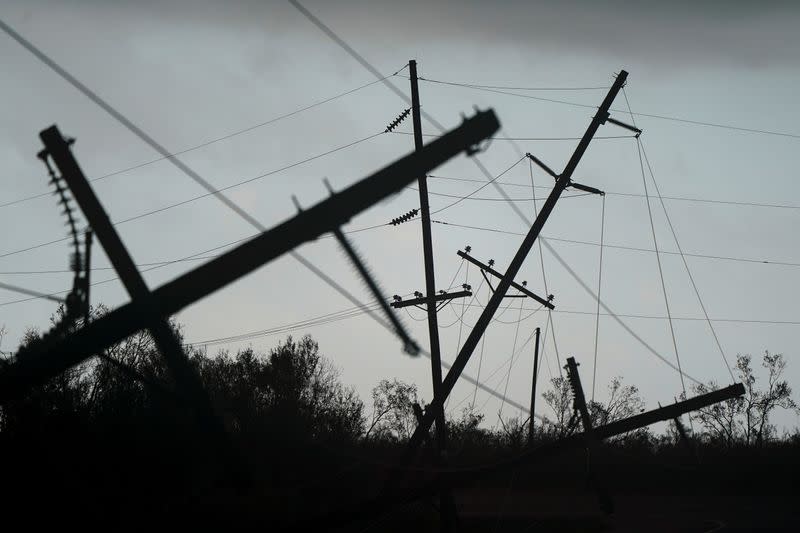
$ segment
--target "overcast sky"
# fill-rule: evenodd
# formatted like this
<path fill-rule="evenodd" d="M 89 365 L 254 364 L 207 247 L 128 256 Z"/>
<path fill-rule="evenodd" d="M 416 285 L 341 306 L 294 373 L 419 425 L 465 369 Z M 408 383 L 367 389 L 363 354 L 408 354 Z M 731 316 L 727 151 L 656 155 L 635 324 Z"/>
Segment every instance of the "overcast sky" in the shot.
<path fill-rule="evenodd" d="M 633 112 L 789 134 L 769 135 L 638 116 L 644 148 L 663 196 L 800 206 L 797 178 L 800 107 L 795 97 L 800 76 L 800 8 L 790 2 L 463 2 L 307 1 L 302 3 L 387 76 L 414 58 L 419 62 L 422 107 L 449 128 L 476 107 L 496 110 L 506 136 L 521 138 L 579 138 L 591 119 L 593 109 L 438 83 L 433 80 L 513 87 L 563 88 L 545 91 L 511 90 L 505 92 L 597 106 L 620 68 L 630 72 L 626 92 Z M 168 149 L 180 151 L 244 129 L 374 81 L 374 77 L 287 2 L 74 2 L 2 1 L 0 17 Z M 784 352 L 791 383 L 800 388 L 800 305 L 798 299 L 800 208 L 748 206 L 666 199 L 664 204 L 685 253 L 791 263 L 782 265 L 693 257 L 686 259 L 728 361 L 740 353 Z M 78 140 L 72 150 L 89 178 L 95 178 L 158 158 L 151 149 L 11 39 L 0 34 L 5 76 L 0 87 L 0 154 L 5 165 L 0 181 L 0 205 L 48 191 L 46 172 L 34 155 L 42 148 L 37 133 L 53 124 Z M 290 117 L 183 154 L 181 159 L 220 188 L 276 170 L 382 131 L 407 105 L 379 82 Z M 179 313 L 187 341 L 201 341 L 277 327 L 351 308 L 350 303 L 287 256 Z M 234 188 L 229 195 L 267 227 L 295 214 L 292 194 L 306 207 L 328 196 L 322 178 L 341 189 L 413 149 L 411 136 L 392 132 Z M 473 256 L 505 270 L 528 228 L 490 186 L 432 218 L 452 225 L 433 224 L 437 288 L 481 283 L 478 272 L 463 265 L 455 251 L 471 244 Z M 178 259 L 252 235 L 254 230 L 214 198 L 205 198 L 117 226 L 138 264 Z M 70 288 L 69 273 L 14 273 L 67 269 L 69 250 L 65 241 L 20 253 L 10 253 L 64 236 L 63 223 L 52 195 L 0 207 L 0 280 L 47 293 Z M 293 332 L 311 334 L 365 400 L 379 379 L 395 377 L 416 383 L 430 401 L 430 361 L 403 355 L 399 341 L 368 317 L 360 316 Z M 622 319 L 666 359 L 676 362 L 655 253 L 604 247 L 601 298 L 617 314 L 655 317 Z M 530 394 L 533 329 L 548 322 L 534 301 L 511 299 L 466 369 L 502 392 L 513 347 L 517 350 L 507 396 L 525 405 Z M 684 370 L 694 378 L 728 384 L 731 380 L 678 254 L 661 256 L 679 356 Z M 600 316 L 596 396 L 601 400 L 613 375 L 638 385 L 651 408 L 681 393 L 680 377 L 606 316 Z M 119 221 L 203 194 L 202 189 L 164 160 L 106 178 L 93 184 L 112 220 Z M 552 314 L 559 361 L 575 356 L 587 389 L 591 388 L 595 341 L 595 302 L 545 249 L 546 282 L 558 308 Z M 599 246 L 600 232 L 602 198 L 567 192 L 543 230 L 553 248 L 595 292 L 598 284 Z M 424 289 L 420 225 L 415 222 L 363 231 L 352 236 L 388 296 Z M 577 169 L 576 180 L 613 193 L 644 193 L 636 140 L 621 138 L 595 140 Z M 655 247 L 644 197 L 607 194 L 605 198 L 605 244 L 648 249 Z M 577 140 L 495 141 L 480 160 L 496 176 L 530 151 L 560 172 Z M 0 324 L 8 329 L 0 350 L 13 351 L 27 326 L 46 328 L 55 304 L 0 290 Z M 474 299 L 458 300 L 440 311 L 443 357 L 451 362 L 488 297 L 485 285 Z M 332 238 L 323 238 L 298 250 L 365 302 L 370 297 Z M 416 191 L 408 190 L 354 218 L 345 230 L 381 224 L 420 205 Z M 500 179 L 529 219 L 534 219 L 529 163 L 523 160 Z M 463 155 L 432 172 L 435 176 L 484 180 L 476 166 Z M 659 249 L 678 250 L 659 200 L 650 203 Z M 533 249 L 519 275 L 535 293 L 545 294 L 538 246 Z M 482 183 L 430 178 L 430 192 L 458 197 L 474 192 Z M 116 280 L 92 287 L 92 302 L 116 307 L 128 299 Z M 182 262 L 144 273 L 153 288 L 198 264 Z M 422 310 L 400 313 L 421 345 L 429 343 Z M 547 332 L 542 381 L 559 372 L 552 332 Z M 269 349 L 283 334 L 208 347 Z M 494 425 L 501 404 L 479 390 L 476 403 Z M 458 410 L 472 400 L 473 385 L 459 384 L 448 408 Z M 533 167 L 537 198 L 545 198 L 553 179 Z M 614 103 L 615 118 L 631 122 L 622 93 Z M 626 136 L 627 132 L 607 123 L 599 136 Z M 408 92 L 407 69 L 389 80 Z M 431 195 L 433 212 L 456 198 Z M 93 265 L 106 269 L 109 263 L 97 246 Z M 779 424 L 794 427 L 798 420 L 794 415 L 780 417 Z M 112 270 L 96 270 L 94 281 L 113 277 Z M 410 132 L 410 120 L 397 130 Z M 424 122 L 425 133 L 439 133 Z"/>

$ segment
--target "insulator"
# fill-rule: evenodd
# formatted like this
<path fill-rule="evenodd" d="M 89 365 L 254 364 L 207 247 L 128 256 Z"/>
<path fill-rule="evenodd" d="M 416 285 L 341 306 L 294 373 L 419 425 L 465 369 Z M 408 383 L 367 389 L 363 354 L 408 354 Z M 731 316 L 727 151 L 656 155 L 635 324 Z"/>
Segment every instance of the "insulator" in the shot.
<path fill-rule="evenodd" d="M 398 225 L 407 221 L 415 217 L 418 213 L 418 209 L 413 209 L 407 213 L 396 218 L 392 219 L 391 224 L 394 225 Z"/>
<path fill-rule="evenodd" d="M 393 121 L 387 126 L 384 132 L 390 132 L 394 130 L 409 114 L 411 112 L 411 108 L 409 108 L 404 111 Z"/>

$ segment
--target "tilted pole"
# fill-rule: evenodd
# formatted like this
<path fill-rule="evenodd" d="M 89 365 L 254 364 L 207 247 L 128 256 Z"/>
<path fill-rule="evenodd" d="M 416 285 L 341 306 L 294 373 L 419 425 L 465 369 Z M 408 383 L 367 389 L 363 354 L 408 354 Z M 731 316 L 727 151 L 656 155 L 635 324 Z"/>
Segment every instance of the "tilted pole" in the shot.
<path fill-rule="evenodd" d="M 432 371 L 433 391 L 434 396 L 438 395 L 442 380 L 442 373 L 438 324 L 436 309 L 436 295 L 430 212 L 426 174 L 420 174 L 418 178 L 422 234 L 426 292 L 425 296 L 426 302 L 429 334 Z M 419 150 L 423 147 L 417 69 L 416 60 L 410 60 L 409 65 L 412 103 L 412 115 L 415 149 Z M 438 447 L 443 451 L 446 447 L 446 429 L 443 410 L 440 406 L 436 411 L 436 432 Z"/>
<path fill-rule="evenodd" d="M 435 279 L 429 202 L 428 198 L 427 175 L 423 173 L 418 176 L 418 187 L 419 191 L 425 277 L 427 318 L 429 332 L 433 391 L 434 398 L 440 394 L 442 379 L 442 372 L 436 300 Z M 412 59 L 409 64 L 412 106 L 412 114 L 415 148 L 420 151 L 423 146 L 421 125 L 417 67 L 416 61 Z M 428 409 L 432 411 L 435 418 L 437 446 L 440 458 L 447 446 L 446 426 L 443 403 L 430 405 Z M 450 491 L 443 487 L 442 494 L 442 531 L 450 531 L 453 527 L 452 523 L 454 508 Z"/>
<path fill-rule="evenodd" d="M 70 149 L 71 142 L 65 139 L 55 125 L 39 133 L 47 154 L 51 157 L 104 249 L 110 261 L 132 300 L 139 309 L 140 314 L 180 391 L 191 404 L 203 429 L 211 438 L 217 453 L 222 453 L 230 461 L 229 466 L 235 468 L 233 452 L 225 435 L 225 430 L 221 421 L 216 415 L 210 399 L 202 383 L 199 375 L 191 365 L 175 332 L 163 315 L 159 313 L 151 292 L 89 183 Z"/>

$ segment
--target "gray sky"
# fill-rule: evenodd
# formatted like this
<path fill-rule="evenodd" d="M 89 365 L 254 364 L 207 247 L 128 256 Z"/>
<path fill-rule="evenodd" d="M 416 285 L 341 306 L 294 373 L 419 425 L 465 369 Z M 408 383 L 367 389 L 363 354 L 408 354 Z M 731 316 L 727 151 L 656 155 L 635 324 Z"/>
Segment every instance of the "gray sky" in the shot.
<path fill-rule="evenodd" d="M 796 89 L 800 76 L 800 10 L 791 3 L 707 2 L 634 3 L 622 2 L 308 2 L 304 5 L 388 76 L 416 57 L 422 77 L 437 80 L 520 87 L 605 87 L 622 67 L 630 73 L 626 91 L 633 111 L 800 135 Z M 371 82 L 375 79 L 287 2 L 4 2 L 2 18 L 171 151 L 187 149 Z M 73 150 L 88 177 L 97 177 L 155 159 L 154 152 L 4 34 L 0 40 L 6 75 L 0 87 L 0 149 L 5 166 L 0 185 L 0 204 L 48 191 L 44 169 L 34 155 L 41 147 L 37 133 L 53 123 L 78 140 Z M 799 140 L 637 116 L 646 152 L 662 195 L 756 203 L 800 205 L 800 187 L 795 180 Z M 406 104 L 379 83 L 310 110 L 185 154 L 180 158 L 216 186 L 225 186 L 278 169 L 383 130 Z M 797 302 L 798 266 L 686 258 L 729 362 L 739 353 L 783 352 L 789 360 L 789 380 L 800 387 L 800 306 Z M 188 341 L 199 341 L 281 326 L 349 308 L 349 303 L 287 256 L 178 314 Z M 800 243 L 795 232 L 800 210 L 664 200 L 682 248 L 687 253 L 800 263 Z M 292 193 L 307 207 L 327 196 L 322 177 L 341 189 L 413 149 L 410 135 L 387 134 L 232 189 L 231 197 L 268 227 L 294 214 Z M 211 197 L 118 226 L 134 258 L 141 263 L 178 259 L 252 234 L 254 230 Z M 421 81 L 422 108 L 450 128 L 475 106 L 495 108 L 508 137 L 580 137 L 592 116 L 591 109 Z M 307 329 L 365 399 L 379 379 L 394 377 L 417 383 L 430 400 L 430 362 L 402 355 L 399 342 L 369 318 L 362 316 Z M 603 400 L 606 384 L 616 374 L 639 387 L 651 408 L 681 393 L 679 377 L 607 317 L 600 316 L 596 396 Z M 708 326 L 703 316 L 679 255 L 661 258 L 683 370 L 698 379 L 731 382 Z M 118 221 L 202 194 L 200 187 L 163 160 L 95 183 L 95 188 L 112 219 Z M 601 298 L 622 315 L 666 316 L 655 254 L 605 247 Z M 553 316 L 560 359 L 576 356 L 587 388 L 591 386 L 596 303 L 545 250 L 547 282 L 559 310 Z M 356 233 L 353 238 L 389 296 L 423 289 L 420 228 L 417 222 Z M 437 287 L 466 282 L 456 251 L 469 243 L 478 259 L 493 258 L 503 271 L 521 242 L 521 236 L 435 224 Z M 575 179 L 611 192 L 643 194 L 643 183 L 634 139 L 596 139 L 579 166 Z M 0 208 L 3 232 L 0 255 L 63 236 L 62 222 L 52 196 Z M 517 324 L 520 300 L 513 299 L 487 333 L 480 376 L 502 391 L 516 332 L 518 350 L 547 316 L 542 310 Z M 1 280 L 46 292 L 68 289 L 70 274 L 8 274 L 67 268 L 68 245 L 60 243 L 0 258 Z M 606 195 L 605 244 L 653 249 L 653 241 L 645 198 Z M 599 242 L 602 200 L 597 197 L 574 197 L 561 200 L 543 232 L 548 237 Z M 527 229 L 504 201 L 466 200 L 432 217 L 436 220 L 519 233 Z M 55 305 L 0 291 L 0 321 L 9 331 L 0 349 L 13 351 L 27 326 L 45 327 Z M 364 301 L 369 297 L 333 240 L 326 237 L 299 250 Z M 552 240 L 551 245 L 595 291 L 598 280 L 599 247 Z M 418 206 L 417 192 L 407 191 L 355 218 L 346 230 L 384 223 Z M 654 318 L 624 318 L 625 322 L 667 359 L 676 360 L 667 320 Z M 443 357 L 452 361 L 469 328 L 458 328 L 462 301 L 440 311 Z M 560 171 L 577 141 L 517 141 L 519 150 L 532 152 Z M 512 370 L 507 395 L 523 405 L 529 397 L 532 351 L 528 343 Z M 495 176 L 520 159 L 512 143 L 496 140 L 480 159 Z M 529 167 L 525 160 L 502 177 L 510 197 L 531 198 Z M 512 92 L 597 106 L 605 90 Z M 483 180 L 476 167 L 463 155 L 436 170 L 434 175 Z M 539 252 L 535 247 L 519 274 L 534 292 L 544 294 Z M 93 287 L 92 302 L 116 306 L 128 300 L 118 281 Z M 659 249 L 677 249 L 657 198 L 651 205 Z M 431 178 L 430 191 L 463 197 L 481 183 Z M 187 261 L 145 273 L 152 288 L 193 267 Z M 428 345 L 423 312 L 413 308 L 404 321 L 423 345 Z M 280 334 L 221 346 L 267 349 L 283 338 Z M 557 371 L 555 348 L 548 333 L 542 379 Z M 473 325 L 488 296 L 484 286 L 462 318 Z M 458 385 L 449 408 L 472 400 L 472 385 Z M 490 398 L 483 408 L 494 425 L 500 402 Z M 431 196 L 432 210 L 451 204 L 453 197 Z M 534 167 L 536 186 L 552 186 L 552 180 Z M 625 131 L 606 124 L 598 135 L 626 135 Z M 391 80 L 407 91 L 407 70 Z M 499 198 L 491 185 L 474 196 Z M 466 370 L 478 375 L 479 351 Z M 517 202 L 532 220 L 532 201 Z M 525 301 L 521 317 L 529 316 L 536 302 Z M 793 414 L 776 420 L 783 425 L 797 425 Z M 95 271 L 95 281 L 113 276 L 111 270 Z M 104 254 L 96 253 L 95 266 L 108 267 Z M 468 281 L 476 288 L 480 278 L 472 267 Z M 621 95 L 613 108 L 627 109 Z M 772 324 L 728 320 L 792 322 Z M 488 398 L 478 391 L 478 407 Z"/>

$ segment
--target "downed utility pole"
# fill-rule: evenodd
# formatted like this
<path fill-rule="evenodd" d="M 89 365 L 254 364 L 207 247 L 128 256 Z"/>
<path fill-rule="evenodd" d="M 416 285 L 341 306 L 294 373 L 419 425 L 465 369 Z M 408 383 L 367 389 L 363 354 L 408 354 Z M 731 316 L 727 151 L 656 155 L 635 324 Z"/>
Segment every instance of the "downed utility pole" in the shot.
<path fill-rule="evenodd" d="M 382 515 L 393 507 L 410 503 L 434 494 L 438 491 L 442 480 L 436 479 L 421 486 L 399 490 L 386 491 L 376 497 L 351 507 L 308 519 L 297 529 L 305 531 L 323 526 L 328 529 L 351 522 L 356 519 L 365 519 Z M 736 384 L 669 405 L 601 426 L 593 427 L 594 438 L 600 440 L 645 427 L 658 422 L 673 419 L 683 414 L 743 395 L 746 391 L 741 383 Z M 564 451 L 584 445 L 586 436 L 582 433 L 577 433 L 565 438 L 544 443 L 534 448 L 529 448 L 514 457 L 494 464 L 473 468 L 442 469 L 438 473 L 445 477 L 449 486 L 456 486 L 464 484 L 473 484 L 483 477 L 490 476 L 529 464 L 546 459 Z"/>
<path fill-rule="evenodd" d="M 419 446 L 425 433 L 429 430 L 433 422 L 433 414 L 442 408 L 447 397 L 455 385 L 487 327 L 523 263 L 563 191 L 571 184 L 571 178 L 574 171 L 599 127 L 609 116 L 609 109 L 615 97 L 624 85 L 627 78 L 627 71 L 621 70 L 587 129 L 564 170 L 559 176 L 553 189 L 528 233 L 524 239 L 507 270 L 467 339 L 443 382 L 440 393 L 433 397 L 431 413 L 427 413 L 422 423 L 416 429 L 409 442 L 409 450 L 411 454 Z"/>
<path fill-rule="evenodd" d="M 573 394 L 574 400 L 574 410 L 579 414 L 581 418 L 586 446 L 586 462 L 587 474 L 592 485 L 597 495 L 601 507 L 607 514 L 613 512 L 613 502 L 608 493 L 598 482 L 591 467 L 589 458 L 591 451 L 596 448 L 597 442 L 594 436 L 594 430 L 577 368 L 578 364 L 573 357 L 568 357 L 566 366 L 568 377 Z"/>
<path fill-rule="evenodd" d="M 418 174 L 427 172 L 460 153 L 468 150 L 499 130 L 499 121 L 490 109 L 464 121 L 462 125 L 427 145 L 420 151 L 407 155 L 357 183 L 210 261 L 152 291 L 150 307 L 164 318 L 175 313 L 302 244 L 344 224 L 355 215 L 392 194 L 399 192 Z M 0 403 L 22 395 L 32 387 L 100 352 L 107 347 L 148 326 L 151 320 L 141 302 L 133 301 L 110 312 L 68 336 L 21 350 L 10 364 L 5 365 L 0 373 Z"/>
<path fill-rule="evenodd" d="M 110 261 L 132 300 L 148 318 L 147 326 L 179 389 L 197 409 L 207 428 L 217 432 L 223 432 L 222 424 L 214 416 L 212 406 L 197 374 L 191 366 L 174 331 L 165 318 L 157 313 L 152 304 L 152 294 L 82 171 L 69 148 L 72 142 L 65 139 L 55 125 L 39 133 L 45 148 L 39 155 L 44 161 L 49 156 L 55 164 L 104 249 Z"/>

